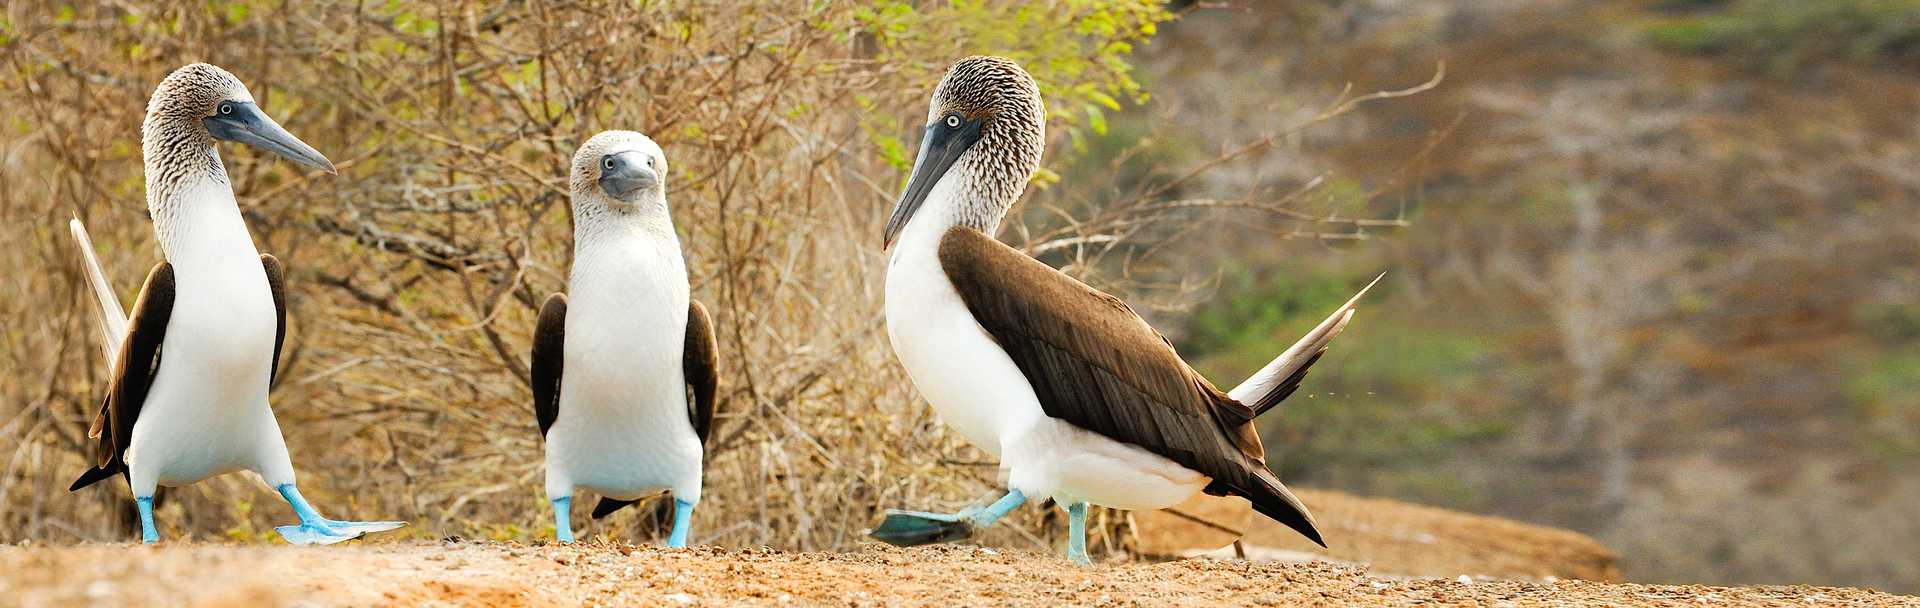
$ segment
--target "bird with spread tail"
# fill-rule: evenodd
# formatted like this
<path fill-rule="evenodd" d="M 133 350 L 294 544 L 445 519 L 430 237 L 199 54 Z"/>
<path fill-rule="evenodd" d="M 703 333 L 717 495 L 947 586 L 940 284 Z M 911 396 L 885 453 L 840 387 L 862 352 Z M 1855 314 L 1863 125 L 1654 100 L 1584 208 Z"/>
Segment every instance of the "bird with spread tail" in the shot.
<path fill-rule="evenodd" d="M 606 131 L 591 138 L 575 153 L 569 177 L 575 225 L 574 254 L 567 294 L 553 293 L 541 307 L 532 349 L 531 377 L 536 417 L 546 445 L 546 492 L 553 508 L 558 541 L 573 542 L 569 512 L 576 487 L 602 496 L 592 515 L 596 519 L 665 490 L 673 498 L 673 522 L 668 545 L 685 547 L 693 512 L 701 497 L 704 447 L 714 424 L 717 359 L 713 323 L 704 305 L 691 298 L 686 266 L 664 192 L 668 165 L 662 149 L 648 137 L 632 131 Z"/>
<path fill-rule="evenodd" d="M 150 272 L 129 318 L 123 311 L 78 217 L 69 225 L 82 250 L 111 369 L 110 386 L 88 435 L 97 441 L 95 465 L 71 485 L 73 492 L 119 474 L 127 479 L 136 501 L 143 543 L 158 542 L 152 503 L 157 486 L 177 487 L 238 470 L 253 471 L 289 503 L 301 523 L 275 528 L 289 544 L 330 544 L 406 525 L 397 521 L 346 521 L 324 518 L 299 492 L 285 442 L 268 399 L 286 332 L 285 274 L 278 259 L 258 251 L 243 219 L 215 143 L 236 142 L 266 150 L 313 169 L 335 174 L 334 164 L 265 115 L 248 90 L 232 73 L 198 62 L 175 70 L 153 91 L 142 127 L 142 148 L 148 209 L 165 259 Z"/>
<path fill-rule="evenodd" d="M 946 423 L 999 461 L 1009 491 L 988 495 L 976 506 L 952 514 L 891 510 L 870 536 L 903 547 L 966 538 L 1029 500 L 1052 499 L 1069 513 L 1068 554 L 1075 563 L 1088 564 L 1085 530 L 1088 504 L 1131 510 L 1162 509 L 1201 494 L 1245 497 L 1255 510 L 1324 545 L 1310 512 L 1268 468 L 1253 421 L 1295 391 L 1309 368 L 1350 320 L 1363 290 L 1283 353 L 1234 389 L 1222 392 L 1183 361 L 1169 342 L 1122 302 L 993 239 L 993 234 L 1038 167 L 1044 144 L 1044 108 L 1036 82 L 1019 64 L 997 57 L 969 57 L 952 66 L 933 92 L 925 133 L 907 185 L 884 229 L 884 246 L 891 249 L 885 281 L 885 318 L 892 346 L 914 384 Z"/>

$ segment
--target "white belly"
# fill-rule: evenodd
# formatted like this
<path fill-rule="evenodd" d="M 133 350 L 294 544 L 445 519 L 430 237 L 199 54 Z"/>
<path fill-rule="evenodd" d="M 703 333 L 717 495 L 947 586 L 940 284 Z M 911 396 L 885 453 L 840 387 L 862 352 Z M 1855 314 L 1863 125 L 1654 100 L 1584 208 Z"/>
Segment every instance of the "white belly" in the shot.
<path fill-rule="evenodd" d="M 545 438 L 549 495 L 571 495 L 571 488 L 584 488 L 608 497 L 629 500 L 671 490 L 677 499 L 697 502 L 700 495 L 703 447 L 689 422 L 683 385 L 663 389 L 645 381 L 619 383 L 597 380 L 600 386 L 575 390 L 574 366 L 569 362 L 563 384 L 559 416 Z M 629 372 L 629 379 L 654 373 Z"/>
<path fill-rule="evenodd" d="M 1131 510 L 1149 510 L 1166 508 L 1185 501 L 1204 488 L 1211 479 L 1152 452 L 1111 440 L 1054 418 L 1047 418 L 1007 444 L 1003 462 L 1017 463 L 1009 469 L 1008 485 L 1029 494 L 1049 496 L 1062 503 L 1085 502 L 1108 507 Z"/>
<path fill-rule="evenodd" d="M 162 346 L 160 367 L 134 427 L 126 459 L 137 484 L 145 478 L 164 486 L 186 485 L 209 477 L 244 469 L 259 471 L 270 482 L 292 482 L 283 442 L 267 400 L 278 314 L 257 256 L 249 246 L 224 256 L 197 259 L 176 264 L 176 297 Z"/>
<path fill-rule="evenodd" d="M 576 417 L 581 423 L 555 425 L 548 434 L 546 446 L 549 494 L 557 497 L 571 495 L 571 488 L 583 488 L 608 497 L 631 500 L 670 490 L 677 499 L 697 502 L 700 496 L 702 446 L 688 424 L 674 425 L 664 420 L 643 420 L 640 416 L 613 416 Z"/>
<path fill-rule="evenodd" d="M 1157 509 L 1180 503 L 1205 486 L 1208 479 L 1165 458 L 1073 426 L 1045 414 L 1027 378 L 971 314 L 937 263 L 939 231 L 917 227 L 921 217 L 905 229 L 889 264 L 886 288 L 887 328 L 894 350 L 917 388 L 943 420 L 977 446 L 999 458 L 1009 486 L 1036 500 L 1048 496 L 1062 502 L 1085 502 L 1122 509 Z"/>
<path fill-rule="evenodd" d="M 566 359 L 557 418 L 546 436 L 548 491 L 553 496 L 570 495 L 574 486 L 625 501 L 671 490 L 676 499 L 699 502 L 704 449 L 690 419 L 682 358 L 689 297 L 683 266 L 679 266 L 676 249 L 671 260 L 661 258 L 662 252 L 627 251 L 621 256 L 608 251 L 583 252 L 577 259 L 571 289 L 564 350 Z"/>
<path fill-rule="evenodd" d="M 997 457 L 1002 457 L 1002 442 L 1045 416 L 1028 381 L 1013 362 L 974 319 L 938 265 L 936 247 L 914 242 L 919 236 L 909 226 L 891 260 L 886 280 L 886 318 L 889 337 L 895 352 L 917 388 L 944 421 L 979 448 Z"/>

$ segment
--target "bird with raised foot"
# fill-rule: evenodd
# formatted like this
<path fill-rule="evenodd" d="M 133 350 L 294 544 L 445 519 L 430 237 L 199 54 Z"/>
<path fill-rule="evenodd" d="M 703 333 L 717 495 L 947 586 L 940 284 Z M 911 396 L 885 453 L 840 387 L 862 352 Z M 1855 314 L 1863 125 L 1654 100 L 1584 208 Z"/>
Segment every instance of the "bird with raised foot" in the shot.
<path fill-rule="evenodd" d="M 127 479 L 135 499 L 144 544 L 159 540 L 153 517 L 153 496 L 158 486 L 177 487 L 233 471 L 253 471 L 289 503 L 301 523 L 275 528 L 291 544 L 330 544 L 406 525 L 398 521 L 345 521 L 325 518 L 300 494 L 284 440 L 268 399 L 286 332 L 285 278 L 280 261 L 257 250 L 235 200 L 216 142 L 238 142 L 277 154 L 304 166 L 333 174 L 334 164 L 265 115 L 247 89 L 232 73 L 200 62 L 174 70 L 154 91 L 142 127 L 142 148 L 148 209 L 165 259 L 150 272 L 129 317 L 124 314 L 77 217 L 69 225 L 83 252 L 111 370 L 108 392 L 88 433 L 96 442 L 95 464 L 69 487 L 75 491 L 119 474 Z"/>
<path fill-rule="evenodd" d="M 892 510 L 870 536 L 900 546 L 964 539 L 1029 500 L 1052 499 L 1069 513 L 1068 556 L 1076 563 L 1089 564 L 1085 543 L 1088 504 L 1135 511 L 1167 508 L 1199 494 L 1245 497 L 1257 511 L 1324 545 L 1308 510 L 1269 469 L 1253 421 L 1297 389 L 1303 376 L 1352 317 L 1358 294 L 1293 346 L 1230 392 L 1220 390 L 1185 363 L 1166 339 L 1120 301 L 997 241 L 992 236 L 1038 166 L 1044 145 L 1044 107 L 1032 77 L 1010 59 L 972 56 L 953 65 L 933 91 L 925 133 L 907 185 L 884 229 L 884 246 L 890 249 L 885 288 L 885 316 L 890 342 L 912 381 L 942 419 L 976 446 L 998 458 L 1009 491 L 991 494 L 975 507 L 951 514 Z"/>
<path fill-rule="evenodd" d="M 590 138 L 575 154 L 569 175 L 575 224 L 573 261 L 567 293 L 553 293 L 541 307 L 532 350 L 531 374 L 536 418 L 545 442 L 546 491 L 553 508 L 558 541 L 574 541 L 569 515 L 575 490 L 586 489 L 602 496 L 592 515 L 597 519 L 664 490 L 673 498 L 673 525 L 667 545 L 681 548 L 687 544 L 692 514 L 701 497 L 704 447 L 714 422 L 717 360 L 713 323 L 705 307 L 691 298 L 686 268 L 665 193 L 668 165 L 662 149 L 648 137 L 632 131 L 607 131 Z"/>

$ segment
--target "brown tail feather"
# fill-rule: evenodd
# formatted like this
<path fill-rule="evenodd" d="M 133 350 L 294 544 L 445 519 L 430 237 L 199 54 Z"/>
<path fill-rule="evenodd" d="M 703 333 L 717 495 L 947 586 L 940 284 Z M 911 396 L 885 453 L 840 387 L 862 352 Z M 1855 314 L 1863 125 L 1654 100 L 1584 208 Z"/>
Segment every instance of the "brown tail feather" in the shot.
<path fill-rule="evenodd" d="M 641 501 L 635 500 L 631 501 L 602 497 L 590 515 L 594 519 L 601 519 L 621 509 Z"/>
<path fill-rule="evenodd" d="M 1351 319 L 1358 302 L 1384 276 L 1384 272 L 1356 294 L 1292 346 L 1242 383 L 1229 391 L 1229 395 L 1235 400 L 1250 407 L 1255 417 L 1273 408 L 1297 389 L 1308 370 L 1326 350 L 1333 338 L 1338 335 Z"/>
<path fill-rule="evenodd" d="M 673 503 L 660 497 L 652 497 L 629 501 L 602 497 L 591 514 L 593 519 L 601 519 L 618 511 L 628 506 L 652 500 L 651 508 L 648 514 L 642 516 L 642 521 L 651 523 L 654 528 L 663 530 L 669 528 L 673 520 Z"/>
<path fill-rule="evenodd" d="M 1265 516 L 1286 525 L 1323 548 L 1327 546 L 1316 526 L 1313 516 L 1302 502 L 1274 476 L 1269 471 L 1262 471 L 1253 477 L 1259 487 L 1246 492 L 1237 492 L 1252 503 L 1256 511 Z"/>
<path fill-rule="evenodd" d="M 112 477 L 123 473 L 125 469 L 116 462 L 103 466 L 89 469 L 70 485 L 69 492 L 76 491 Z"/>

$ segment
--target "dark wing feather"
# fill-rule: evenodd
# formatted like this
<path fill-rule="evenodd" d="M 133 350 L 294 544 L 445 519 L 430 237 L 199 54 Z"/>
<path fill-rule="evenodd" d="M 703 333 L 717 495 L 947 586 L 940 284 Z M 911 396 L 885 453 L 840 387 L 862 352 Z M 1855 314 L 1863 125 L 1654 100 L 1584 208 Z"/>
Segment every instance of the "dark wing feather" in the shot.
<path fill-rule="evenodd" d="M 543 303 L 534 337 L 531 366 L 532 387 L 536 417 L 543 437 L 557 418 L 564 363 L 564 347 L 567 298 L 563 293 L 554 293 Z"/>
<path fill-rule="evenodd" d="M 170 264 L 162 262 L 153 269 L 142 289 L 129 321 L 128 332 L 115 359 L 108 394 L 103 400 L 100 412 L 89 431 L 89 437 L 97 439 L 95 467 L 87 471 L 70 486 L 70 492 L 125 472 L 124 455 L 146 396 L 160 364 L 160 354 L 175 299 L 175 280 Z"/>
<path fill-rule="evenodd" d="M 944 234 L 939 251 L 940 264 L 971 313 L 1029 379 L 1047 415 L 1117 441 L 1147 450 L 1212 478 L 1208 491 L 1247 497 L 1259 511 L 1320 542 L 1310 514 L 1265 466 L 1263 448 L 1251 424 L 1251 409 L 1233 400 L 1189 367 L 1163 337 L 1117 298 L 1096 290 L 976 230 L 958 226 Z"/>
<path fill-rule="evenodd" d="M 287 313 L 284 272 L 280 263 L 272 254 L 261 254 L 260 259 L 269 284 L 277 314 L 276 336 L 274 345 L 269 387 L 272 387 L 277 380 L 281 355 L 287 328 Z"/>
<path fill-rule="evenodd" d="M 690 419 L 697 434 L 704 445 L 710 437 L 716 410 L 716 396 L 718 377 L 716 339 L 711 317 L 705 306 L 696 300 L 691 302 L 688 313 L 683 354 L 683 374 L 692 394 L 690 402 Z"/>

